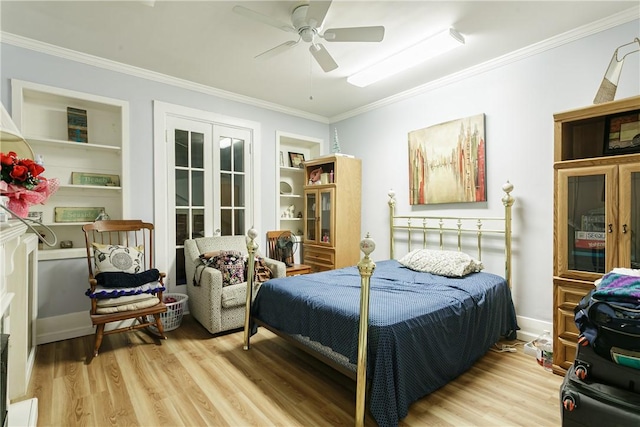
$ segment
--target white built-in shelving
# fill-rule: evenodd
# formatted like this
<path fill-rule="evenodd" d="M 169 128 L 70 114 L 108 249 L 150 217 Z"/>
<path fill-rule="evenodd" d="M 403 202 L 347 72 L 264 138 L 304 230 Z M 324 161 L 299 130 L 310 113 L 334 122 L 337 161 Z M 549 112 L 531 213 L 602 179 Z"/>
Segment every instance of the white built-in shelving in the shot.
<path fill-rule="evenodd" d="M 290 153 L 302 154 L 305 160 L 310 160 L 316 158 L 320 155 L 322 140 L 314 138 L 281 132 L 276 132 L 276 153 L 279 163 L 276 169 L 276 183 L 279 196 L 276 204 L 277 230 L 289 230 L 302 240 L 303 228 L 302 214 L 304 207 L 305 168 L 292 167 L 290 160 Z M 293 205 L 293 210 L 289 209 Z M 282 191 L 283 186 L 286 190 Z"/>
<path fill-rule="evenodd" d="M 124 219 L 127 213 L 129 124 L 129 107 L 126 101 L 73 91 L 12 79 L 12 117 L 37 156 L 41 156 L 44 162 L 45 171 L 43 175 L 47 178 L 58 178 L 60 185 L 58 191 L 43 205 L 32 206 L 30 212 L 42 212 L 43 222 L 55 232 L 58 242 L 71 240 L 73 247 L 62 249 L 58 246 L 51 248 L 45 245 L 40 251 L 39 260 L 78 258 L 86 256 L 83 234 L 81 228 L 84 222 L 55 222 L 55 207 L 103 207 L 111 219 Z M 67 106 L 87 111 L 87 142 L 68 141 Z M 72 185 L 72 172 L 118 175 L 120 186 Z M 47 236 L 48 231 L 42 228 L 42 232 L 50 241 L 52 236 Z"/>

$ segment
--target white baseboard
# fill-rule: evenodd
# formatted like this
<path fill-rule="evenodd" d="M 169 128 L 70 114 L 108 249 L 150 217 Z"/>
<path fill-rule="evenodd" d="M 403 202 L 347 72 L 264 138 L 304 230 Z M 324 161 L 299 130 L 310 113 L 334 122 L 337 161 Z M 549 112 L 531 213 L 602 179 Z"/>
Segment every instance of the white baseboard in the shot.
<path fill-rule="evenodd" d="M 517 333 L 517 338 L 523 341 L 528 342 L 533 340 L 542 334 L 544 330 L 553 331 L 553 325 L 551 322 L 547 322 L 521 316 L 517 316 L 518 325 L 521 329 Z"/>
<path fill-rule="evenodd" d="M 38 345 L 95 334 L 95 328 L 91 323 L 88 310 L 81 312 L 71 313 L 63 315 L 37 319 L 37 329 L 36 344 Z M 105 331 L 113 329 L 132 325 L 135 320 L 132 319 L 114 322 L 105 325 Z M 190 313 L 185 310 L 185 314 Z"/>
<path fill-rule="evenodd" d="M 43 344 L 95 334 L 95 328 L 91 323 L 88 311 L 74 313 L 46 318 L 41 318 L 37 319 L 37 330 L 36 345 Z M 131 326 L 134 322 L 133 318 L 117 322 L 113 322 L 105 325 L 105 332 L 117 328 Z"/>
<path fill-rule="evenodd" d="M 74 338 L 82 336 L 94 334 L 94 327 L 92 326 L 88 311 L 72 313 L 63 315 L 37 319 L 37 330 L 36 343 L 37 345 Z"/>

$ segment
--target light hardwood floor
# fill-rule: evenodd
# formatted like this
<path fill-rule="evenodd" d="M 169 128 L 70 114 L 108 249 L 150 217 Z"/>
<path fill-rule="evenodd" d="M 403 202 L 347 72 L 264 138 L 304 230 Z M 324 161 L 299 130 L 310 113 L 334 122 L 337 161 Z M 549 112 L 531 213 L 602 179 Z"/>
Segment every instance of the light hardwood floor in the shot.
<path fill-rule="evenodd" d="M 187 314 L 178 329 L 167 333 L 169 339 L 158 345 L 143 331 L 105 336 L 99 357 L 92 359 L 93 337 L 89 336 L 39 346 L 27 398 L 37 397 L 39 402 L 38 426 L 117 426 L 130 425 L 155 426 L 352 426 L 355 403 L 355 383 L 324 365 L 262 328 L 253 338 L 251 351 L 242 350 L 243 331 L 213 337 Z M 444 387 L 414 403 L 408 416 L 400 422 L 400 426 L 560 426 L 559 388 L 563 378 L 542 370 L 532 357 L 523 354 L 520 342 L 517 353 L 499 353 L 490 351 L 467 372 Z M 377 425 L 367 413 L 366 427 Z"/>

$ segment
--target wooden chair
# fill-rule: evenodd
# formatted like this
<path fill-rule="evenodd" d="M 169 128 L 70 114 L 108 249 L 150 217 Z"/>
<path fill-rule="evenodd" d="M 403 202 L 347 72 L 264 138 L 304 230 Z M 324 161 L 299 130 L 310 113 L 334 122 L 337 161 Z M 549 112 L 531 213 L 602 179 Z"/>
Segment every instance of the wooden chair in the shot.
<path fill-rule="evenodd" d="M 268 257 L 286 263 L 286 275 L 291 276 L 311 273 L 311 266 L 303 264 L 295 264 L 294 261 L 293 253 L 287 254 L 288 256 L 284 257 L 281 250 L 277 246 L 277 239 L 287 230 L 278 230 L 274 231 L 270 231 L 266 232 L 268 252 Z"/>
<path fill-rule="evenodd" d="M 166 340 L 160 314 L 167 311 L 162 295 L 164 273 L 160 272 L 158 279 L 143 285 L 144 287 L 159 290 L 141 294 L 149 297 L 145 300 L 133 301 L 123 297 L 101 298 L 91 297 L 102 292 L 113 292 L 120 282 L 123 288 L 128 289 L 136 285 L 131 283 L 131 279 L 146 280 L 150 270 L 154 268 L 153 235 L 154 225 L 140 220 L 101 220 L 82 226 L 85 235 L 86 251 L 88 264 L 91 306 L 90 315 L 92 323 L 96 328 L 95 337 L 94 356 L 97 356 L 104 335 L 130 331 L 154 326 L 157 330 L 156 337 Z M 104 275 L 101 280 L 109 276 L 111 287 L 99 287 L 96 277 L 100 272 L 99 267 L 103 271 L 108 271 L 116 274 Z M 105 331 L 105 324 L 120 321 L 133 320 L 132 324 Z M 119 298 L 123 298 L 123 304 L 118 304 Z M 105 308 L 102 304 L 108 304 L 110 308 Z M 131 273 L 125 276 L 122 272 Z"/>

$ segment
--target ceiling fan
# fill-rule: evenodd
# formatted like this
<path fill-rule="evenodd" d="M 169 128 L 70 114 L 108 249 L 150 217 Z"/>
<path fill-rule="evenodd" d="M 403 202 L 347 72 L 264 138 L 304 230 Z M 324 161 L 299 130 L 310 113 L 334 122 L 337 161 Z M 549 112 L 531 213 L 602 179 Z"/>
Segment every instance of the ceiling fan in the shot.
<path fill-rule="evenodd" d="M 298 34 L 298 40 L 285 42 L 256 56 L 255 59 L 268 59 L 297 45 L 301 40 L 310 44 L 309 50 L 322 69 L 327 73 L 339 67 L 325 47 L 317 41 L 323 39 L 328 42 L 379 42 L 383 40 L 385 30 L 383 26 L 352 27 L 342 28 L 332 28 L 322 31 L 325 18 L 332 1 L 311 1 L 307 4 L 298 6 L 292 11 L 290 24 L 241 6 L 234 6 L 233 11 L 241 15 L 287 32 Z"/>

